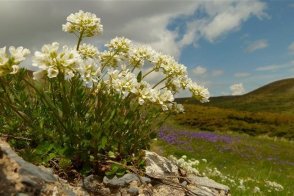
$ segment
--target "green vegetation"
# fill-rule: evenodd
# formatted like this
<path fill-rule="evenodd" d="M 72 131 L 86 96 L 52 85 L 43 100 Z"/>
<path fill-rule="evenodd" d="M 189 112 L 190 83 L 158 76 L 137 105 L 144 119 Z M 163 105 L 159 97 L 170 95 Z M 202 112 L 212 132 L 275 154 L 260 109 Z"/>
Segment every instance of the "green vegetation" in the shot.
<path fill-rule="evenodd" d="M 294 79 L 287 79 L 274 82 L 247 94 L 240 96 L 231 96 L 215 97 L 210 99 L 210 103 L 203 104 L 199 104 L 188 98 L 177 99 L 184 104 L 185 109 L 185 113 L 174 116 L 166 126 L 161 128 L 158 135 L 158 140 L 154 142 L 153 148 L 160 153 L 166 155 L 175 155 L 178 159 L 185 155 L 190 159 L 194 159 L 199 160 L 199 165 L 195 166 L 199 173 L 228 185 L 231 189 L 232 195 L 294 195 L 294 184 L 293 186 L 294 174 L 294 152 Z"/>
<path fill-rule="evenodd" d="M 210 102 L 204 105 L 213 106 L 224 108 L 236 109 L 236 110 L 256 112 L 272 112 L 279 113 L 294 114 L 294 78 L 289 78 L 291 79 L 286 79 L 274 82 L 264 86 L 251 92 L 241 96 L 226 96 L 214 97 L 210 98 Z M 177 101 L 184 103 L 189 103 L 198 104 L 197 102 L 189 98 L 182 98 Z"/>
<path fill-rule="evenodd" d="M 183 114 L 176 115 L 175 119 L 178 124 L 200 129 L 201 130 L 209 131 L 230 132 L 236 132 L 243 133 L 255 136 L 258 135 L 266 135 L 272 137 L 282 137 L 290 139 L 294 139 L 294 114 L 281 114 L 266 112 L 251 112 L 241 111 L 230 109 L 224 109 L 215 107 L 207 106 L 203 106 L 195 104 L 184 104 L 186 112 Z"/>
<path fill-rule="evenodd" d="M 289 155 L 294 154 L 294 143 L 286 140 L 275 140 L 271 138 L 255 137 L 233 133 L 228 134 L 207 132 L 196 129 L 191 129 L 173 124 L 162 128 L 159 133 L 159 139 L 153 143 L 153 147 L 156 151 L 166 156 L 173 155 L 179 158 L 183 155 L 187 155 L 187 158 L 199 160 L 199 165 L 195 167 L 200 173 L 227 185 L 231 188 L 232 195 L 275 195 L 279 196 L 284 195 L 293 195 L 294 185 L 293 186 L 294 172 L 294 157 Z M 267 181 L 275 182 L 283 186 L 283 190 L 278 186 L 269 186 Z M 259 188 L 261 192 L 253 192 L 258 191 L 255 187 Z M 201 159 L 206 159 L 207 161 Z"/>

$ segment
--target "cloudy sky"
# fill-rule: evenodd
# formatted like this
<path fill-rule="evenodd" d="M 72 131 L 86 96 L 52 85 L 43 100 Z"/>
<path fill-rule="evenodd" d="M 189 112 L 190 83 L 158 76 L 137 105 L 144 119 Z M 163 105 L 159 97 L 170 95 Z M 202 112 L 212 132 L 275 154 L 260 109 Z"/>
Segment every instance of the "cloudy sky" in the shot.
<path fill-rule="evenodd" d="M 285 78 L 294 77 L 294 0 L 288 0 L 279 1 L 275 0 L 105 0 L 101 1 L 71 0 L 41 0 L 37 1 L 17 0 L 0 0 L 0 47 L 13 45 L 26 47 L 32 50 L 39 50 L 43 44 L 55 41 L 70 45 L 75 43 L 75 36 L 62 32 L 61 25 L 65 23 L 65 18 L 71 13 L 81 10 L 92 12 L 101 18 L 104 28 L 103 35 L 87 41 L 99 47 L 115 36 L 124 36 L 136 42 L 149 44 L 159 51 L 175 56 L 179 61 L 188 67 L 190 77 L 207 87 L 213 96 L 245 93 L 273 81 Z"/>

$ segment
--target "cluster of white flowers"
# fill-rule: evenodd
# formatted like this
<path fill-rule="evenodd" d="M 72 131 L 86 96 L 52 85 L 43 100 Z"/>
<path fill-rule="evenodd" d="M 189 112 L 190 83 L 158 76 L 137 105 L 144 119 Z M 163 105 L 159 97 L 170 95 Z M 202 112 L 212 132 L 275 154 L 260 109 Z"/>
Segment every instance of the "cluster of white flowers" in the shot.
<path fill-rule="evenodd" d="M 9 56 L 6 52 L 6 47 L 0 48 L 0 76 L 3 76 L 7 74 L 14 74 L 18 72 L 19 68 L 19 64 L 25 60 L 25 57 L 29 55 L 30 53 L 31 52 L 27 49 L 22 47 L 19 47 L 15 48 L 14 46 L 10 46 L 9 49 L 10 54 Z"/>
<path fill-rule="evenodd" d="M 188 156 L 184 155 L 179 159 L 178 159 L 172 155 L 168 157 L 170 158 L 169 159 L 175 164 L 179 167 L 185 170 L 189 174 L 201 175 L 200 174 L 200 173 L 195 167 L 195 166 L 199 165 L 200 162 L 197 160 L 191 159 L 187 159 L 187 157 Z"/>
<path fill-rule="evenodd" d="M 115 38 L 111 40 L 108 44 L 104 45 L 111 51 L 115 51 L 118 54 L 128 54 L 129 51 L 131 46 L 131 42 L 130 40 L 123 37 L 115 37 Z"/>
<path fill-rule="evenodd" d="M 78 52 L 79 52 L 83 59 L 89 59 L 87 58 L 94 59 L 98 59 L 99 57 L 99 53 L 98 49 L 94 46 L 90 44 L 88 44 L 82 43 L 84 44 L 80 45 Z"/>
<path fill-rule="evenodd" d="M 87 59 L 82 62 L 78 70 L 81 77 L 81 78 L 87 86 L 92 87 L 95 82 L 96 84 L 99 80 L 101 75 L 101 67 L 97 65 L 95 61 L 92 59 Z"/>
<path fill-rule="evenodd" d="M 78 70 L 82 62 L 81 58 L 78 52 L 79 51 L 77 51 L 66 46 L 64 46 L 61 52 L 57 51 L 59 50 L 59 43 L 55 42 L 54 43 L 45 45 L 42 47 L 42 51 L 36 51 L 33 60 L 33 66 L 37 66 L 40 70 L 35 74 L 35 78 L 40 78 L 36 76 L 44 73 L 45 70 L 45 72 L 49 78 L 53 78 L 58 76 L 57 75 L 60 73 L 64 74 L 65 77 L 70 78 L 74 76 L 76 71 Z"/>
<path fill-rule="evenodd" d="M 194 82 L 190 82 L 189 84 L 188 82 L 188 88 L 192 94 L 193 97 L 198 100 L 202 103 L 208 102 L 209 100 L 209 93 L 208 89 L 205 88 L 201 86 Z"/>
<path fill-rule="evenodd" d="M 140 68 L 144 65 L 145 61 L 146 60 L 150 62 L 153 62 L 155 57 L 156 57 L 156 53 L 150 46 L 142 45 L 138 45 L 140 46 L 132 47 L 132 48 L 130 52 L 129 63 L 136 68 Z"/>
<path fill-rule="evenodd" d="M 270 192 L 274 191 L 279 192 L 284 190 L 284 187 L 280 184 L 276 182 L 267 180 L 263 181 L 259 181 L 259 180 L 248 177 L 246 178 L 237 178 L 233 176 L 229 175 L 225 175 L 215 167 L 213 168 L 209 167 L 210 164 L 208 163 L 206 159 L 201 159 L 201 167 L 199 167 L 200 161 L 196 160 L 189 160 L 186 155 L 184 155 L 180 158 L 178 159 L 172 155 L 170 155 L 169 158 L 172 162 L 181 168 L 186 170 L 189 173 L 197 175 L 206 176 L 212 178 L 219 178 L 220 181 L 224 183 L 236 188 L 238 190 L 242 192 L 249 191 L 253 193 L 261 194 L 265 191 Z M 262 190 L 259 186 L 261 186 L 266 190 Z M 251 185 L 253 184 L 254 186 Z"/>
<path fill-rule="evenodd" d="M 269 188 L 269 191 L 273 190 L 276 191 L 283 191 L 284 189 L 284 187 L 280 184 L 276 183 L 278 182 L 270 181 L 265 181 L 265 186 Z"/>
<path fill-rule="evenodd" d="M 115 90 L 116 92 L 121 93 L 124 95 L 125 95 L 130 92 L 135 92 L 138 84 L 137 81 L 136 76 L 128 70 L 121 71 L 117 70 L 109 70 L 108 73 L 109 78 L 110 79 L 106 80 L 106 84 L 111 87 L 111 89 Z"/>
<path fill-rule="evenodd" d="M 71 33 L 73 33 L 77 32 L 81 34 L 85 37 L 90 37 L 101 34 L 103 30 L 103 27 L 100 21 L 100 18 L 96 18 L 98 17 L 94 14 L 87 12 L 83 12 L 81 9 L 79 12 L 72 14 L 70 14 L 67 18 L 67 23 L 62 26 L 63 31 Z"/>
<path fill-rule="evenodd" d="M 140 105 L 151 103 L 161 106 L 163 111 L 172 111 L 179 113 L 184 112 L 183 105 L 174 103 L 174 95 L 181 89 L 188 89 L 192 92 L 193 96 L 202 102 L 208 101 L 209 94 L 207 90 L 193 82 L 188 78 L 186 67 L 176 61 L 173 57 L 156 52 L 149 46 L 134 44 L 128 39 L 123 37 L 116 37 L 106 44 L 107 51 L 99 52 L 95 46 L 88 44 L 80 44 L 80 38 L 77 50 L 64 46 L 59 52 L 59 44 L 56 42 L 43 46 L 41 51 L 36 51 L 33 61 L 33 66 L 37 66 L 40 70 L 34 73 L 34 79 L 40 79 L 46 75 L 50 78 L 56 77 L 62 73 L 66 78 L 70 78 L 78 74 L 87 86 L 91 87 L 95 85 L 99 90 L 101 82 L 109 86 L 109 91 L 120 93 L 126 98 L 130 93 L 134 95 Z M 102 26 L 99 19 L 93 14 L 86 12 L 80 11 L 74 14 L 70 14 L 67 18 L 67 22 L 63 27 L 64 31 L 72 33 L 78 32 L 87 37 L 102 33 Z M 157 84 L 153 86 L 144 80 L 146 76 L 154 72 L 160 71 L 163 73 L 163 77 Z M 140 70 L 146 61 L 152 66 L 150 70 L 144 73 Z M 164 82 L 164 87 L 158 85 Z"/>

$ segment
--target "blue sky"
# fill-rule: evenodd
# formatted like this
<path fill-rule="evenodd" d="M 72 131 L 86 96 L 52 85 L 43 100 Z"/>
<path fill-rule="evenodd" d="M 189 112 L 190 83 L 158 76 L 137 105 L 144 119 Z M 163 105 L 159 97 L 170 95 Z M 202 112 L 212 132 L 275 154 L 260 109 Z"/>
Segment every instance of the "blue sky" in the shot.
<path fill-rule="evenodd" d="M 252 17 L 243 23 L 235 30 L 231 31 L 211 42 L 205 38 L 201 38 L 198 42 L 196 47 L 192 45 L 183 48 L 179 60 L 190 68 L 190 75 L 208 86 L 211 93 L 216 96 L 226 94 L 231 94 L 230 85 L 241 83 L 244 88 L 244 92 L 248 92 L 265 84 L 280 79 L 294 76 L 294 64 L 290 62 L 294 60 L 293 50 L 289 49 L 290 44 L 294 42 L 294 1 L 262 1 L 267 4 L 264 12 L 268 15 L 260 19 L 256 17 Z M 203 68 L 198 71 L 197 78 L 193 72 L 194 66 Z M 178 25 L 183 21 L 174 21 L 170 27 L 171 29 Z"/>
<path fill-rule="evenodd" d="M 74 37 L 62 32 L 61 26 L 69 14 L 82 10 L 95 13 L 101 20 L 104 27 L 103 36 L 87 41 L 100 48 L 111 39 L 117 36 L 124 36 L 136 42 L 150 45 L 158 51 L 172 55 L 188 67 L 189 77 L 208 88 L 212 96 L 243 94 L 269 83 L 277 80 L 294 76 L 294 0 L 288 0 L 166 0 L 44 0 L 0 0 L 0 22 L 1 28 L 0 35 L 1 47 L 13 45 L 26 47 L 33 51 L 38 50 L 45 44 L 57 41 L 63 44 L 75 43 L 76 41 Z M 188 96 L 185 91 L 179 96 Z"/>

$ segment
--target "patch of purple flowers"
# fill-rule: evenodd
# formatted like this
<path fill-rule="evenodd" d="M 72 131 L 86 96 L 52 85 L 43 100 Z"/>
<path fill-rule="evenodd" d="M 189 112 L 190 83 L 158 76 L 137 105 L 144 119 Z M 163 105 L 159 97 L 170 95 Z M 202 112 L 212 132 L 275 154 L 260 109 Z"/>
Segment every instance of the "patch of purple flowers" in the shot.
<path fill-rule="evenodd" d="M 185 138 L 186 139 L 201 139 L 206 141 L 215 143 L 216 142 L 221 142 L 225 143 L 230 144 L 236 139 L 231 136 L 223 135 L 217 133 L 211 132 L 205 132 L 201 131 L 199 132 L 195 132 L 184 130 L 177 130 L 173 128 L 167 126 L 163 126 L 160 130 L 158 136 L 161 139 L 168 143 L 173 144 L 177 144 L 182 143 L 181 140 L 181 139 Z"/>

